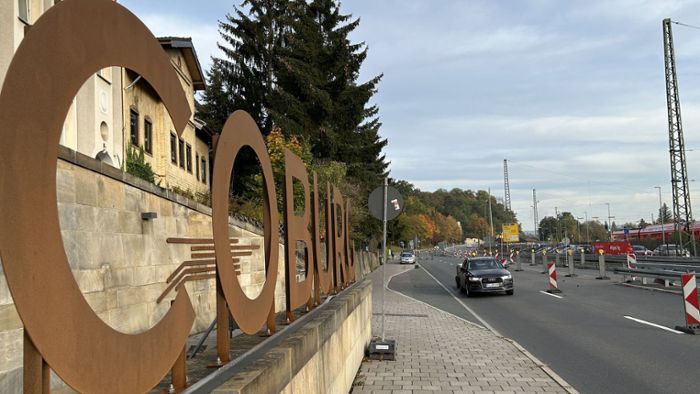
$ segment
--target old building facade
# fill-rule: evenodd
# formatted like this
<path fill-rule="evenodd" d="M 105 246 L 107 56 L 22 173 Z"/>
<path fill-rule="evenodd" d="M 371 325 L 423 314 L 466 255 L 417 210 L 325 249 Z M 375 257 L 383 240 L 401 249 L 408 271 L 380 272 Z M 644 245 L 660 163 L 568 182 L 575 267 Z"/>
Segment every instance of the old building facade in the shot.
<path fill-rule="evenodd" d="M 150 164 L 154 172 L 156 183 L 162 187 L 181 191 L 192 197 L 204 196 L 208 192 L 211 167 L 210 154 L 212 143 L 212 132 L 200 121 L 195 118 L 195 93 L 204 89 L 204 77 L 191 38 L 166 37 L 158 39 L 179 77 L 193 115 L 183 133 L 178 138 L 166 108 L 148 83 L 136 73 L 120 67 L 109 67 L 89 76 L 75 97 L 66 117 L 59 144 L 118 168 L 125 169 L 128 149 L 144 150 L 145 161 Z M 0 0 L 0 82 L 1 86 L 14 53 L 31 26 L 43 13 L 60 1 L 54 0 Z"/>

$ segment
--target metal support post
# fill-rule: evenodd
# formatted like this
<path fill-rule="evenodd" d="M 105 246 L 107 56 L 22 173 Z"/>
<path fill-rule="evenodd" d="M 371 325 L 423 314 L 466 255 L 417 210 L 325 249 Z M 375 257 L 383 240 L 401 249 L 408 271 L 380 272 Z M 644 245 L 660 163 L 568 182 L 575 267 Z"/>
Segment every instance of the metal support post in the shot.
<path fill-rule="evenodd" d="M 382 341 L 385 341 L 385 304 L 386 272 L 386 250 L 387 228 L 387 213 L 386 211 L 387 199 L 388 179 L 389 178 L 385 177 L 383 187 L 383 206 L 382 210 L 383 214 L 383 230 L 382 253 L 382 265 L 383 263 L 382 271 L 382 311 L 381 334 Z"/>
<path fill-rule="evenodd" d="M 610 279 L 610 278 L 606 276 L 605 256 L 602 250 L 600 250 L 599 253 L 599 272 L 600 276 L 595 278 L 601 280 L 605 280 Z"/>
<path fill-rule="evenodd" d="M 541 274 L 548 274 L 547 260 L 546 257 L 546 251 L 543 251 L 542 254 L 542 258 L 543 272 L 542 270 Z"/>
<path fill-rule="evenodd" d="M 573 277 L 576 276 L 575 273 L 575 268 L 573 252 L 570 249 L 568 252 L 568 262 L 567 262 L 569 270 L 569 274 L 565 276 L 569 277 Z"/>

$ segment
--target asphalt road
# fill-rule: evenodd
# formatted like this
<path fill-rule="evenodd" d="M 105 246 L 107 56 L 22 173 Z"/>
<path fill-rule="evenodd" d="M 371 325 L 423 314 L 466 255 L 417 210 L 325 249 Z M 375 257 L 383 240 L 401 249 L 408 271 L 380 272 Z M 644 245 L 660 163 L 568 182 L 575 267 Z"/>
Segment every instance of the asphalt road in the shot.
<path fill-rule="evenodd" d="M 460 262 L 457 258 L 437 257 L 433 259 L 418 259 L 422 268 L 394 277 L 389 284 L 390 289 L 398 291 L 480 325 L 487 325 L 502 335 L 514 339 L 582 393 L 700 393 L 700 380 L 697 375 L 700 364 L 700 336 L 681 334 L 632 320 L 626 316 L 672 329 L 684 323 L 683 301 L 680 295 L 630 288 L 615 284 L 616 280 L 604 281 L 594 279 L 598 271 L 579 271 L 576 278 L 565 278 L 563 270 L 559 272 L 560 299 L 544 293 L 547 285 L 547 275 L 540 274 L 541 266 L 532 267 L 523 264 L 524 272 L 513 272 L 515 284 L 515 295 L 482 295 L 468 298 L 459 292 L 455 285 L 455 265 Z M 435 277 L 445 288 L 439 285 L 428 273 Z"/>

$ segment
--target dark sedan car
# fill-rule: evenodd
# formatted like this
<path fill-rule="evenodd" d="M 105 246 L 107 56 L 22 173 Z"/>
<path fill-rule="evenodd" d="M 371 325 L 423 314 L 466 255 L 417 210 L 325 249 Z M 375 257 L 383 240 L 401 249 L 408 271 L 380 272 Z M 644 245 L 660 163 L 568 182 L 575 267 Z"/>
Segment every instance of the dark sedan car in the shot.
<path fill-rule="evenodd" d="M 514 294 L 513 278 L 510 272 L 504 268 L 502 264 L 497 260 L 491 257 L 477 257 L 466 259 L 461 265 L 457 266 L 457 271 L 455 279 L 457 287 L 468 296 L 475 293 L 481 293 L 504 292 L 509 295 Z"/>

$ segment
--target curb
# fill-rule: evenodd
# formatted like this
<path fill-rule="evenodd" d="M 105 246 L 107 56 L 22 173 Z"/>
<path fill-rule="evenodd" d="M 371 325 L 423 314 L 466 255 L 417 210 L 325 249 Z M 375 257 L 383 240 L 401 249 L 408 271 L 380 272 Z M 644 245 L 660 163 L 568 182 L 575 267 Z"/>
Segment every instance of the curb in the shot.
<path fill-rule="evenodd" d="M 391 280 L 392 279 L 397 276 L 409 272 L 413 271 L 407 268 L 406 270 L 396 273 L 390 276 L 387 280 L 386 284 L 386 289 L 394 293 L 426 306 L 439 312 L 448 314 L 458 319 L 479 329 L 486 330 L 487 328 L 483 326 L 441 309 L 422 301 L 402 293 L 396 290 L 391 289 L 388 285 Z"/>

